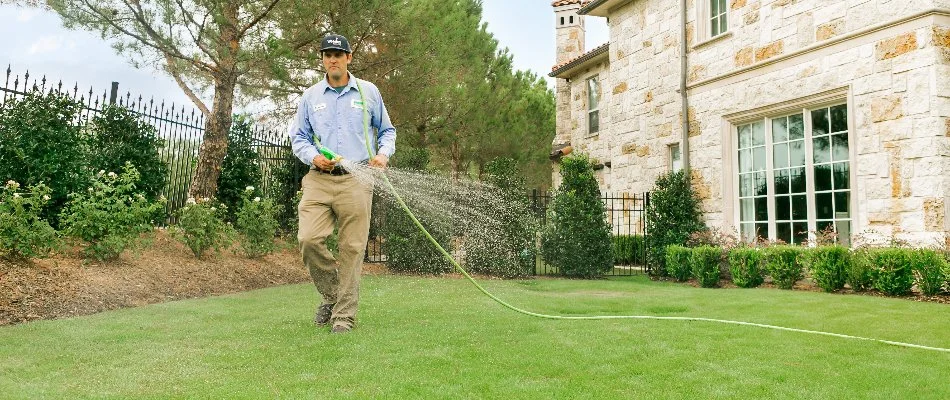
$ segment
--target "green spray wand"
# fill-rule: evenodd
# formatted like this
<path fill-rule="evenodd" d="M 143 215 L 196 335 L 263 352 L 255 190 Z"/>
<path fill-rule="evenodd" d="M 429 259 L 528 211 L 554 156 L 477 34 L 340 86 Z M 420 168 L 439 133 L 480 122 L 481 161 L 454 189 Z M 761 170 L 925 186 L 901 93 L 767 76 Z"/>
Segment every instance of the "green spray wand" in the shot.
<path fill-rule="evenodd" d="M 508 303 L 489 292 L 480 285 L 430 234 L 415 216 L 397 192 L 386 174 L 382 173 L 381 175 L 388 189 L 402 209 L 420 231 L 461 274 L 481 292 L 501 305 L 513 311 L 526 315 L 545 319 L 566 320 L 602 320 L 625 319 L 638 319 L 709 322 L 758 327 L 762 328 L 820 335 L 875 342 L 898 346 L 950 353 L 948 348 L 933 347 L 901 342 L 834 333 L 747 322 L 697 317 L 681 317 L 640 315 L 634 316 L 605 315 L 599 316 L 568 316 L 552 315 L 533 312 L 519 308 Z M 364 134 L 370 159 L 374 156 L 369 139 L 369 120 L 367 110 L 364 106 Z M 318 150 L 331 161 L 341 157 L 318 143 Z M 363 96 L 363 92 L 357 79 L 357 85 L 363 104 L 367 104 Z"/>

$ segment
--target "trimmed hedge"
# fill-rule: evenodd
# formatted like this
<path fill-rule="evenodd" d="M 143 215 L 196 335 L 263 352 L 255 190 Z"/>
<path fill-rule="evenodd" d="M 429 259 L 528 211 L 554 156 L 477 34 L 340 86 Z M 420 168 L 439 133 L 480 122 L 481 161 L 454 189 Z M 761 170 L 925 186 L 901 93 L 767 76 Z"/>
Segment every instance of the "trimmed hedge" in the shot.
<path fill-rule="evenodd" d="M 763 271 L 763 263 L 764 257 L 762 251 L 756 248 L 746 247 L 733 249 L 728 255 L 728 259 L 733 282 L 738 286 L 744 288 L 751 288 L 756 287 L 762 284 L 764 280 Z"/>
<path fill-rule="evenodd" d="M 817 285 L 827 292 L 833 292 L 843 288 L 847 280 L 850 266 L 852 259 L 849 248 L 835 245 L 833 246 L 821 246 L 814 248 L 804 250 L 801 257 L 802 263 L 810 273 Z"/>
<path fill-rule="evenodd" d="M 641 235 L 614 235 L 612 238 L 612 248 L 614 256 L 614 260 L 615 264 L 625 265 L 638 264 L 643 264 L 645 260 L 644 247 L 644 237 Z"/>
<path fill-rule="evenodd" d="M 691 258 L 692 250 L 686 247 L 677 245 L 672 245 L 667 247 L 665 254 L 666 258 L 667 273 L 676 280 L 681 281 L 687 281 L 692 274 Z"/>
<path fill-rule="evenodd" d="M 909 260 L 911 269 L 914 275 L 914 281 L 922 293 L 927 296 L 932 296 L 940 293 L 946 278 L 944 270 L 947 268 L 947 262 L 943 255 L 931 249 L 919 249 L 909 254 Z"/>
<path fill-rule="evenodd" d="M 709 246 L 700 246 L 691 250 L 690 262 L 693 275 L 699 282 L 702 287 L 707 288 L 717 287 L 720 277 L 720 267 L 723 252 L 721 248 Z"/>
<path fill-rule="evenodd" d="M 783 245 L 768 248 L 765 252 L 765 259 L 766 269 L 772 278 L 774 284 L 782 289 L 791 289 L 797 281 L 803 278 L 803 269 L 798 260 L 799 255 L 802 251 L 800 247 Z"/>
<path fill-rule="evenodd" d="M 883 249 L 873 249 L 868 252 L 871 270 L 871 277 L 874 288 L 884 293 L 891 295 L 905 295 L 909 293 L 913 285 L 913 271 L 911 265 L 911 255 L 912 250 L 897 248 L 887 248 Z"/>

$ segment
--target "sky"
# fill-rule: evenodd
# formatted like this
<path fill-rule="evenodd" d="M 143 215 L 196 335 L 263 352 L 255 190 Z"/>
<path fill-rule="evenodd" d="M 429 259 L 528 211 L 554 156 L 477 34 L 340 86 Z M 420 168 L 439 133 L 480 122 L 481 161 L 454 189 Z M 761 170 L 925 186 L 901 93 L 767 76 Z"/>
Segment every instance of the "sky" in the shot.
<path fill-rule="evenodd" d="M 48 79 L 70 85 L 78 83 L 81 90 L 88 91 L 91 86 L 98 94 L 109 88 L 112 81 L 119 82 L 120 93 L 128 92 L 192 107 L 191 103 L 171 78 L 154 68 L 134 68 L 124 57 L 117 55 L 109 43 L 93 32 L 69 30 L 64 28 L 58 15 L 52 12 L 6 5 L 0 5 L 0 55 L 0 79 L 5 79 L 7 65 L 11 66 L 13 75 L 22 75 L 28 70 L 32 77 L 45 75 Z M 502 47 L 507 47 L 513 56 L 514 66 L 520 70 L 530 70 L 546 78 L 553 89 L 554 81 L 547 76 L 555 62 L 555 33 L 553 8 L 550 0 L 483 0 L 483 21 Z M 586 49 L 592 49 L 607 41 L 608 35 L 606 21 L 598 17 L 588 17 L 586 21 Z"/>

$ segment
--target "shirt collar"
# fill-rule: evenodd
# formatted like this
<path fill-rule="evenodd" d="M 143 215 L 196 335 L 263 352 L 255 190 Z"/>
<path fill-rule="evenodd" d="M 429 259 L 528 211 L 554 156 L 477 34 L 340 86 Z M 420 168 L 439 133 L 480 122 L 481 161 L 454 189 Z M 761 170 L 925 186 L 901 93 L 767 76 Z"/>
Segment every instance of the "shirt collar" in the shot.
<path fill-rule="evenodd" d="M 353 89 L 359 91 L 356 83 L 356 79 L 353 74 L 348 71 L 348 82 L 344 89 L 340 94 L 346 93 L 348 90 Z M 329 90 L 333 90 L 328 81 L 326 74 L 323 80 L 319 84 L 321 94 Z"/>

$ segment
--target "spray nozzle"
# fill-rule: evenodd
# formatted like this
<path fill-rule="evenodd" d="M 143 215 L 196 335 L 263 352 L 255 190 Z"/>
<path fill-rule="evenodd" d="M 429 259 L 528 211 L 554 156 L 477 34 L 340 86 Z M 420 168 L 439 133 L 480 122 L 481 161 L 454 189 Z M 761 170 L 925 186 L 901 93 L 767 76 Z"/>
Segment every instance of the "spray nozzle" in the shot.
<path fill-rule="evenodd" d="M 335 153 L 327 147 L 321 146 L 319 149 L 319 151 L 323 156 L 329 160 L 342 159 L 342 157 Z"/>

